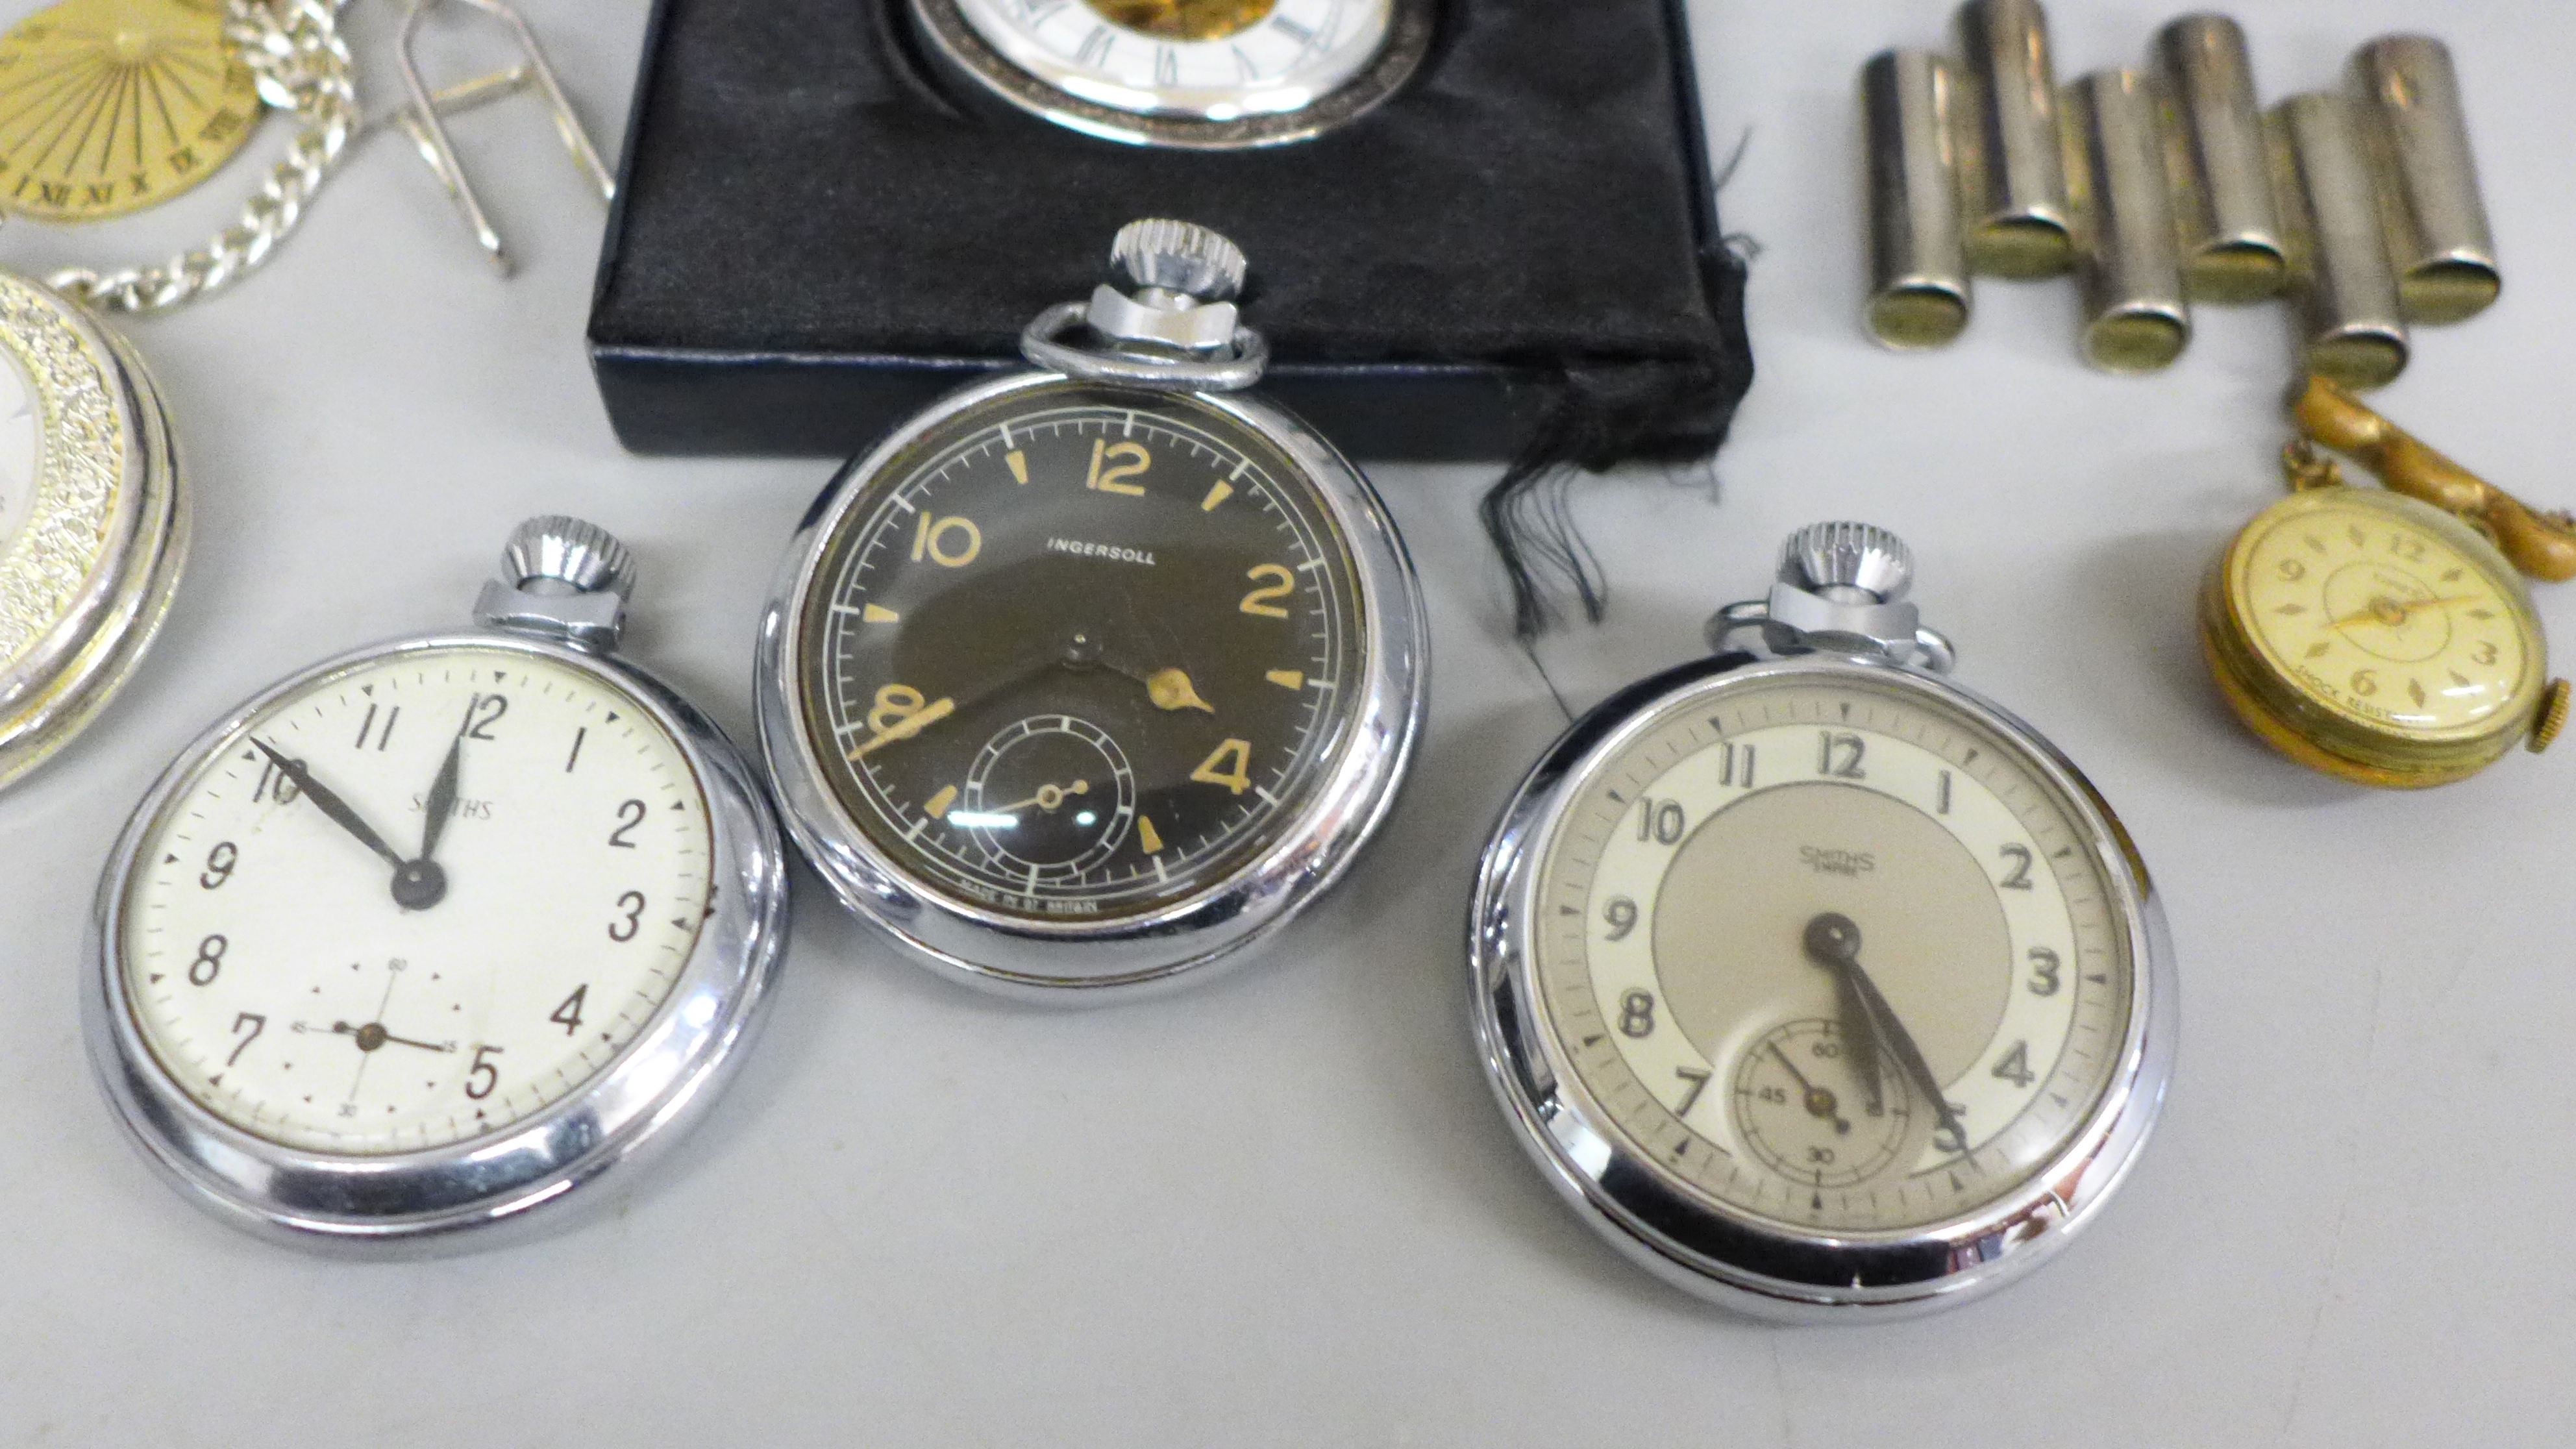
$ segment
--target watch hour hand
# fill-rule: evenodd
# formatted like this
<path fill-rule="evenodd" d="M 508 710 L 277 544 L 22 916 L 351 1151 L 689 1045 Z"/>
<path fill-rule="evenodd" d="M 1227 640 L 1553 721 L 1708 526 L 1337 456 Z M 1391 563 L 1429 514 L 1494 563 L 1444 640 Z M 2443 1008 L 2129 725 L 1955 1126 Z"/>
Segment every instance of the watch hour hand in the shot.
<path fill-rule="evenodd" d="M 409 863 L 397 852 L 338 794 L 316 781 L 304 765 L 289 759 L 263 741 L 253 737 L 251 741 L 325 816 L 399 871 Z"/>
<path fill-rule="evenodd" d="M 1863 1015 L 1869 1017 L 1882 1045 L 1935 1114 L 1939 1126 L 1963 1146 L 1966 1140 L 1964 1129 L 1920 1049 L 1859 962 L 1860 931 L 1848 917 L 1828 911 L 1809 921 L 1803 943 L 1812 960 L 1837 972 Z"/>
<path fill-rule="evenodd" d="M 1151 701 L 1159 710 L 1170 711 L 1192 708 L 1211 713 L 1215 712 L 1213 707 L 1198 696 L 1187 673 L 1178 667 L 1168 667 L 1145 677 L 1143 681 L 1147 688 Z"/>

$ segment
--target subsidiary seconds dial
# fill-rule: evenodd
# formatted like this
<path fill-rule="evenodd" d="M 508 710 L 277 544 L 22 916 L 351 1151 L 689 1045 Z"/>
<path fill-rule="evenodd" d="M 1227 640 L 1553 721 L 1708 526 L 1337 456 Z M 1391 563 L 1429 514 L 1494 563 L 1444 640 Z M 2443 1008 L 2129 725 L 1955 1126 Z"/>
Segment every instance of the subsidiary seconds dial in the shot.
<path fill-rule="evenodd" d="M 1276 446 L 1225 410 L 1181 395 L 1149 399 L 1066 383 L 1008 393 L 946 419 L 888 467 L 814 570 L 800 670 L 807 727 L 839 803 L 874 844 L 911 872 L 988 910 L 1040 916 L 1108 916 L 1146 912 L 1199 891 L 1260 852 L 1313 789 L 1344 734 L 1364 623 L 1348 550 L 1321 498 Z"/>

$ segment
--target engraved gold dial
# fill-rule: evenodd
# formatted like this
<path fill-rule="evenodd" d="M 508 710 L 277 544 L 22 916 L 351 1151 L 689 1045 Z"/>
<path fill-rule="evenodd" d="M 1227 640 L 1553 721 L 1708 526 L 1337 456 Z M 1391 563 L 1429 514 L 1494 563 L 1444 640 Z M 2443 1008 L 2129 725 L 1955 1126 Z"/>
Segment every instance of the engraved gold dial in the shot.
<path fill-rule="evenodd" d="M 224 35 L 221 0 L 64 0 L 0 35 L 0 207 L 47 221 L 86 221 L 126 215 L 183 192 L 215 171 L 248 140 L 262 107 L 253 76 Z"/>
<path fill-rule="evenodd" d="M 2345 488 L 2301 493 L 2266 510 L 2233 541 L 2211 579 L 2203 611 L 2204 642 L 2230 702 L 2264 738 L 2313 767 L 2372 785 L 2430 785 L 2471 774 L 2529 733 L 2545 690 L 2545 642 L 2519 576 L 2491 544 L 2447 514 L 2419 501 L 2377 490 Z"/>

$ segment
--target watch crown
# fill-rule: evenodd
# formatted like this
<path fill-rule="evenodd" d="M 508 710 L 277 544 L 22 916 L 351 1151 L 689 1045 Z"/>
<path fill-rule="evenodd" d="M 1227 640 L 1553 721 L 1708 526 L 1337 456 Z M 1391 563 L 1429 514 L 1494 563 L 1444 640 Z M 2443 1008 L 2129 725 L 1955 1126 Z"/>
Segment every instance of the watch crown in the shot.
<path fill-rule="evenodd" d="M 623 598 L 631 593 L 635 574 L 632 553 L 622 542 L 597 525 L 570 516 L 552 515 L 530 518 L 517 526 L 505 547 L 501 565 L 502 581 L 525 594 L 546 596 L 569 594 L 612 593 Z"/>
<path fill-rule="evenodd" d="M 1809 525 L 1792 534 L 1784 546 L 1779 576 L 1782 582 L 1819 592 L 1841 588 L 1861 590 L 1881 604 L 1902 600 L 1912 581 L 1913 563 L 1909 549 L 1900 538 L 1884 529 L 1858 522 L 1828 522 Z"/>
<path fill-rule="evenodd" d="M 2534 754 L 2546 750 L 2567 724 L 2571 709 L 2571 684 L 2564 678 L 2551 681 L 2544 696 L 2527 741 L 2527 749 Z"/>
<path fill-rule="evenodd" d="M 1120 280 L 1132 288 L 1154 288 L 1186 294 L 1204 302 L 1232 301 L 1239 294 L 1249 266 L 1242 251 L 1222 234 L 1192 223 L 1170 219 L 1144 219 L 1124 225 L 1113 240 L 1111 263 Z"/>

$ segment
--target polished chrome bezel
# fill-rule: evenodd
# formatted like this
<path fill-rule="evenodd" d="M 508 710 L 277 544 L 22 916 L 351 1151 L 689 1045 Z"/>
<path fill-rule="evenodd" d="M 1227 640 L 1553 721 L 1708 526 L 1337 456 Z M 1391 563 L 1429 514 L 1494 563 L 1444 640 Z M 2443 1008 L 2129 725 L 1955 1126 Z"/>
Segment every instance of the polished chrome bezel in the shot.
<path fill-rule="evenodd" d="M 0 554 L 0 645 L 15 635 L 25 640 L 12 660 L 0 653 L 0 789 L 25 774 L 69 741 L 124 682 L 164 620 L 184 562 L 189 518 L 176 450 L 156 389 L 131 350 L 72 303 L 27 280 L 0 274 L 0 307 L 26 321 L 27 331 L 0 341 L 15 354 L 36 389 L 43 436 L 35 517 Z"/>
<path fill-rule="evenodd" d="M 1270 935 L 1341 876 L 1392 806 L 1420 732 L 1426 702 L 1428 627 L 1418 580 L 1391 519 L 1365 478 L 1324 439 L 1283 410 L 1243 394 L 1193 393 L 1195 401 L 1227 414 L 1277 448 L 1313 487 L 1348 549 L 1360 601 L 1361 682 L 1342 725 L 1348 734 L 1304 805 L 1261 854 L 1189 896 L 1154 911 L 1108 921 L 1008 916 L 923 879 L 876 848 L 834 793 L 805 725 L 796 671 L 808 622 L 801 613 L 831 538 L 914 440 L 966 409 L 1070 383 L 1058 372 L 1019 371 L 970 385 L 915 416 L 828 484 L 790 545 L 760 625 L 755 696 L 765 763 L 790 833 L 839 899 L 933 969 L 974 986 L 1030 1000 L 1088 1004 L 1203 978 L 1207 967 Z M 1138 410 L 1155 410 L 1157 393 L 1136 392 Z"/>
<path fill-rule="evenodd" d="M 84 1012 L 90 1056 L 119 1119 L 157 1169 L 189 1198 L 227 1222 L 297 1246 L 366 1256 L 423 1255 L 489 1247 L 518 1232 L 562 1226 L 574 1216 L 548 1203 L 600 1204 L 592 1179 L 663 1150 L 702 1114 L 742 1059 L 782 959 L 786 928 L 785 854 L 778 826 L 754 773 L 713 722 L 653 677 L 619 660 L 511 630 L 489 629 L 404 638 L 338 656 L 271 686 L 199 737 L 158 780 L 120 836 L 92 912 Z M 609 1066 L 565 1098 L 495 1133 L 423 1151 L 383 1155 L 335 1154 L 285 1146 L 236 1128 L 189 1097 L 160 1064 L 140 1032 L 126 995 L 122 932 L 125 904 L 138 863 L 175 798 L 262 710 L 339 674 L 419 651 L 468 648 L 528 655 L 598 676 L 634 698 L 678 744 L 704 789 L 713 841 L 711 913 L 660 1010 Z"/>
<path fill-rule="evenodd" d="M 1925 671 L 1875 656 L 1819 653 L 1766 658 L 1735 652 L 1688 664 L 1625 690 L 1591 712 L 1548 751 L 1516 792 L 1483 856 L 1469 924 L 1477 1046 L 1489 1081 L 1520 1141 L 1549 1181 L 1592 1227 L 1634 1260 L 1685 1291 L 1757 1317 L 1796 1322 L 1882 1321 L 1946 1307 L 1987 1293 L 2043 1262 L 2092 1219 L 2134 1162 L 2160 1110 L 2176 1047 L 2175 973 L 2161 911 L 2141 861 L 2111 810 L 2071 762 L 2015 715 Z M 1867 1233 L 1800 1232 L 1692 1190 L 1635 1147 L 1593 1098 L 1544 1024 L 1529 941 L 1541 871 L 1556 829 L 1586 781 L 1640 733 L 1681 707 L 1698 709 L 1727 692 L 1782 677 L 1843 678 L 1926 698 L 2021 748 L 2032 771 L 2061 795 L 2108 882 L 2132 960 L 2128 1031 L 2106 1087 L 2078 1132 L 2019 1188 L 1972 1213 L 1918 1229 Z"/>
<path fill-rule="evenodd" d="M 1144 113 L 1105 105 L 1066 90 L 1064 82 L 1075 77 L 1069 69 L 1032 56 L 1033 69 L 1003 55 L 968 23 L 954 0 L 906 0 L 906 9 L 923 50 L 942 69 L 961 77 L 974 93 L 1083 134 L 1126 144 L 1209 150 L 1243 149 L 1300 142 L 1347 123 L 1394 95 L 1415 72 L 1432 47 L 1438 0 L 1392 0 L 1387 34 L 1372 60 L 1341 84 L 1295 109 L 1217 119 L 1184 111 Z"/>

